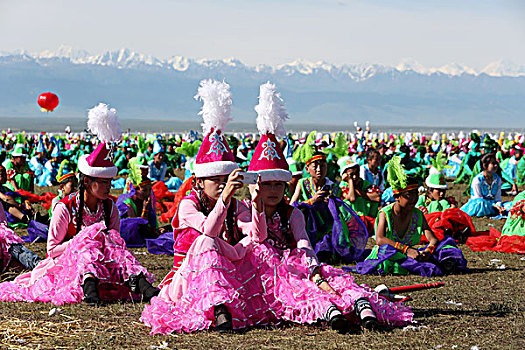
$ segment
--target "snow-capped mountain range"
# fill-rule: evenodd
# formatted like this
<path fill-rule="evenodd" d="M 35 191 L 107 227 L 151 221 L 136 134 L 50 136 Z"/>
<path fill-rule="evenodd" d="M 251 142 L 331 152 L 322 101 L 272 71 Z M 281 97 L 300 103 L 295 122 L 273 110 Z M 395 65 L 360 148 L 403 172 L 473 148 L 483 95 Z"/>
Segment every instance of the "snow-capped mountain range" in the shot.
<path fill-rule="evenodd" d="M 311 62 L 300 60 L 275 66 L 263 65 L 249 66 L 237 59 L 195 59 L 178 56 L 162 59 L 124 49 L 96 55 L 62 45 L 58 50 L 35 53 L 24 51 L 0 53 L 0 117 L 43 117 L 35 103 L 37 95 L 45 91 L 53 91 L 59 95 L 61 103 L 52 115 L 53 118 L 85 118 L 86 110 L 101 101 L 109 103 L 117 109 L 122 119 L 133 118 L 197 121 L 200 103 L 193 99 L 200 80 L 211 78 L 227 81 L 231 86 L 234 101 L 232 112 L 235 121 L 252 123 L 255 119 L 254 106 L 257 102 L 260 84 L 270 81 L 278 86 L 290 116 L 290 123 L 304 123 L 352 125 L 354 121 L 370 120 L 373 124 L 392 125 L 499 127 L 524 128 L 525 102 L 525 66 L 505 61 L 494 62 L 479 70 L 460 64 L 451 63 L 440 67 L 426 67 L 409 58 L 394 66 L 375 64 L 357 64 L 335 65 L 323 61 Z"/>
<path fill-rule="evenodd" d="M 476 76 L 483 74 L 495 77 L 516 77 L 525 76 L 525 65 L 519 65 L 506 60 L 501 60 L 490 63 L 480 70 L 475 69 L 459 63 L 451 63 L 438 67 L 426 67 L 413 59 L 403 59 L 397 66 L 389 66 L 377 64 L 347 64 L 338 66 L 324 61 L 314 62 L 299 60 L 275 66 L 262 65 L 248 66 L 238 59 L 230 58 L 213 60 L 209 59 L 193 59 L 180 56 L 175 56 L 165 59 L 160 59 L 153 56 L 135 52 L 125 48 L 115 51 L 108 51 L 102 54 L 94 55 L 84 50 L 78 50 L 70 46 L 60 46 L 56 51 L 47 50 L 37 53 L 33 53 L 23 50 L 11 52 L 1 52 L 0 56 L 31 60 L 44 65 L 50 60 L 57 59 L 66 60 L 74 64 L 87 64 L 114 67 L 122 69 L 131 68 L 144 68 L 148 67 L 183 72 L 197 66 L 214 69 L 224 67 L 234 67 L 238 69 L 251 70 L 258 73 L 282 73 L 290 75 L 297 74 L 310 75 L 322 71 L 335 76 L 345 76 L 355 81 L 363 81 L 373 76 L 377 73 L 412 72 L 424 75 L 441 74 L 449 76 L 460 76 L 466 74 Z"/>

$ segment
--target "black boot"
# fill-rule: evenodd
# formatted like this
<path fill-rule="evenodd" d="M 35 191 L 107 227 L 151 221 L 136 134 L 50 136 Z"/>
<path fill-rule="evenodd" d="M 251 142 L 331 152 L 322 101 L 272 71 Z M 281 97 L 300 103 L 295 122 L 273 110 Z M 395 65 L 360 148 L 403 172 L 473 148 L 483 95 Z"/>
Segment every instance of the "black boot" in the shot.
<path fill-rule="evenodd" d="M 356 300 L 354 306 L 356 313 L 359 317 L 361 321 L 363 327 L 369 330 L 379 330 L 379 324 L 376 316 L 368 299 L 364 297 Z"/>
<path fill-rule="evenodd" d="M 340 333 L 344 333 L 348 331 L 349 329 L 349 325 L 347 320 L 341 312 L 335 305 L 331 305 L 328 309 L 326 313 L 325 319 L 327 320 L 332 329 L 333 330 L 337 331 Z"/>
<path fill-rule="evenodd" d="M 84 294 L 84 300 L 88 305 L 92 306 L 96 306 L 100 305 L 101 300 L 100 299 L 97 286 L 98 284 L 98 280 L 92 277 L 89 277 L 84 280 L 82 287 Z"/>
<path fill-rule="evenodd" d="M 137 294 L 141 294 L 143 302 L 149 302 L 152 298 L 160 293 L 160 290 L 154 287 L 149 283 L 144 275 L 141 273 L 138 275 L 132 275 L 129 277 L 128 284 L 132 292 Z"/>
<path fill-rule="evenodd" d="M 31 219 L 27 214 L 23 214 L 25 215 L 20 219 L 20 222 L 24 224 L 29 225 L 29 223 L 31 220 Z"/>
<path fill-rule="evenodd" d="M 225 305 L 222 304 L 220 305 L 215 306 L 214 310 L 215 324 L 215 330 L 219 331 L 220 332 L 227 332 L 232 330 L 233 329 L 232 318 L 231 314 L 228 310 Z"/>
<path fill-rule="evenodd" d="M 13 258 L 19 262 L 27 269 L 32 270 L 42 259 L 37 255 L 31 251 L 21 243 L 14 243 L 9 245 L 8 251 Z"/>

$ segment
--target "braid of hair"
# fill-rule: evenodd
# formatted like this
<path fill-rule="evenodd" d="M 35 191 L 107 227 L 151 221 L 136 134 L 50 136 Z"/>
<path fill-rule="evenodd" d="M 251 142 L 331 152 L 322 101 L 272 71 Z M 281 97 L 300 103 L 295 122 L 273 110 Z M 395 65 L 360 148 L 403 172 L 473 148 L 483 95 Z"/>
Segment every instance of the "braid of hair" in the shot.
<path fill-rule="evenodd" d="M 80 232 L 83 220 L 84 203 L 84 199 L 85 187 L 84 181 L 86 177 L 84 174 L 79 172 L 79 205 L 77 209 L 76 224 L 76 235 Z"/>
<path fill-rule="evenodd" d="M 198 194 L 198 198 L 201 208 L 201 210 L 205 216 L 208 216 L 211 210 L 209 208 L 209 201 L 207 195 L 205 194 L 203 189 L 199 186 L 195 184 L 193 188 L 197 193 Z"/>
<path fill-rule="evenodd" d="M 283 198 L 277 207 L 277 212 L 279 216 L 281 225 L 282 233 L 286 240 L 289 248 L 294 249 L 297 244 L 293 235 L 290 228 L 290 223 L 288 215 L 291 207 L 286 201 L 283 196 Z"/>

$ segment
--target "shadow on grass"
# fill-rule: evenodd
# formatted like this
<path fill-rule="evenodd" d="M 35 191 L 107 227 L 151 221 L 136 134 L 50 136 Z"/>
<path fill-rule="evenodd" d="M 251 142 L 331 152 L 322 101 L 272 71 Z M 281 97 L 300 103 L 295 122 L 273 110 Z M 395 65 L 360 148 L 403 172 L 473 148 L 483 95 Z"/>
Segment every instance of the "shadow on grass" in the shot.
<path fill-rule="evenodd" d="M 488 267 L 490 268 L 469 268 L 469 271 L 468 271 L 461 274 L 468 275 L 478 273 L 484 273 L 498 271 L 521 271 L 524 269 L 522 268 L 511 267 L 507 267 L 504 269 L 498 269 L 494 267 L 492 268 Z"/>
<path fill-rule="evenodd" d="M 504 317 L 512 313 L 512 310 L 507 305 L 503 304 L 491 304 L 488 310 L 470 309 L 472 310 L 458 310 L 442 309 L 438 308 L 421 310 L 413 309 L 414 315 L 416 317 L 427 317 L 439 315 L 454 316 L 465 316 L 488 317 Z"/>

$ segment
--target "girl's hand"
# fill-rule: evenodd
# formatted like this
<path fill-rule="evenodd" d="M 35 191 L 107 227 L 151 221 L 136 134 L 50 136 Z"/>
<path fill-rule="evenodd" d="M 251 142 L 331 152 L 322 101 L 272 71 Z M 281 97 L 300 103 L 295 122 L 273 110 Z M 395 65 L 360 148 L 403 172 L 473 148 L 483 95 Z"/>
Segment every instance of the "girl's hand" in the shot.
<path fill-rule="evenodd" d="M 264 206 L 261 195 L 260 194 L 260 176 L 258 176 L 258 180 L 251 193 L 252 197 L 252 204 L 255 209 L 260 213 L 263 211 Z"/>
<path fill-rule="evenodd" d="M 420 254 L 417 249 L 412 248 L 408 248 L 406 255 L 409 257 L 410 257 L 417 260 L 419 258 Z"/>
<path fill-rule="evenodd" d="M 228 177 L 227 182 L 222 193 L 222 197 L 225 204 L 228 204 L 233 196 L 236 190 L 237 190 L 243 187 L 243 183 L 241 182 L 242 178 L 242 174 L 239 174 L 243 171 L 240 169 L 235 169 Z"/>
<path fill-rule="evenodd" d="M 423 251 L 419 253 L 418 261 L 428 261 L 430 259 L 431 255 L 430 251 L 426 250 Z"/>
<path fill-rule="evenodd" d="M 337 292 L 331 287 L 329 283 L 326 280 L 319 284 L 316 283 L 320 289 L 328 293 L 332 293 L 337 294 Z M 311 278 L 311 279 L 314 283 L 320 279 L 322 279 L 322 274 L 321 276 L 320 272 L 316 272 Z"/>

